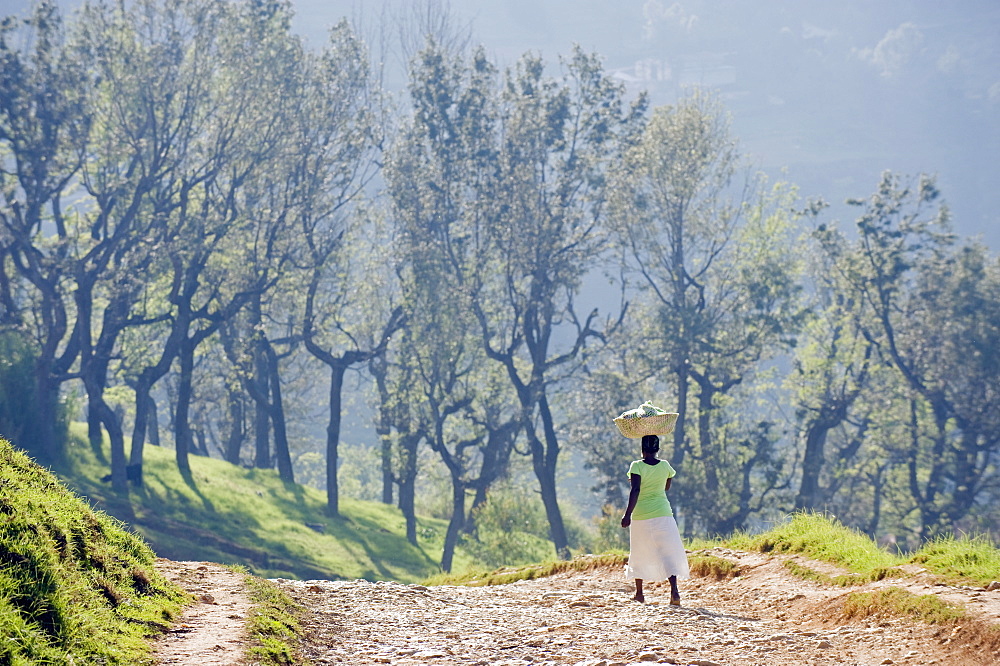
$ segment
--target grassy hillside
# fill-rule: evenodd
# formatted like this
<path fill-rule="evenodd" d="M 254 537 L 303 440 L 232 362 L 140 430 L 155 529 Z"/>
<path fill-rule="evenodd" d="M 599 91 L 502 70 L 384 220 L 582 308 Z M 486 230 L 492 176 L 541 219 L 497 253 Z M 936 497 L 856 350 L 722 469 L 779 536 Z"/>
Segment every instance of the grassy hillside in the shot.
<path fill-rule="evenodd" d="M 59 471 L 69 485 L 101 509 L 125 522 L 143 536 L 160 556 L 178 560 L 201 560 L 246 566 L 253 574 L 268 577 L 418 581 L 438 572 L 446 522 L 433 519 L 418 519 L 418 547 L 406 542 L 404 517 L 396 508 L 379 503 L 340 499 L 341 518 L 331 519 L 325 515 L 326 493 L 309 487 L 281 482 L 274 470 L 245 469 L 220 460 L 191 456 L 192 475 L 184 478 L 176 467 L 173 450 L 146 446 L 143 487 L 131 489 L 128 499 L 116 496 L 101 478 L 108 473 L 108 467 L 78 435 L 69 446 L 70 466 Z M 461 551 L 456 556 L 455 567 L 458 571 L 469 565 L 470 557 Z"/>
<path fill-rule="evenodd" d="M 866 535 L 847 527 L 828 515 L 816 513 L 800 513 L 792 516 L 789 521 L 763 534 L 752 535 L 744 533 L 734 534 L 722 543 L 732 548 L 751 551 L 801 553 L 811 558 L 841 566 L 854 574 L 846 581 L 835 581 L 840 583 L 879 580 L 890 574 L 899 575 L 898 568 L 907 565 L 917 565 L 936 577 L 942 582 L 971 585 L 986 585 L 1000 578 L 1000 550 L 987 535 L 943 536 L 926 542 L 917 550 L 909 554 L 891 553 L 880 547 Z"/>
<path fill-rule="evenodd" d="M 0 638 L 0 664 L 146 664 L 149 648 L 144 638 L 166 627 L 178 612 L 186 596 L 154 570 L 155 555 L 148 546 L 111 517 L 95 511 L 64 487 L 56 478 L 0 438 Z"/>

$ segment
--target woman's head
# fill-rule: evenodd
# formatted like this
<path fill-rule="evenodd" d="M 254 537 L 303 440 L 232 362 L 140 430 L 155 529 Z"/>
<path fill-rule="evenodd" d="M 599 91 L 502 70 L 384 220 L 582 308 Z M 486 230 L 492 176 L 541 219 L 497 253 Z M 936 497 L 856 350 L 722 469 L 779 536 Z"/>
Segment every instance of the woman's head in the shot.
<path fill-rule="evenodd" d="M 641 442 L 642 452 L 654 454 L 659 451 L 659 438 L 655 435 L 643 435 Z"/>

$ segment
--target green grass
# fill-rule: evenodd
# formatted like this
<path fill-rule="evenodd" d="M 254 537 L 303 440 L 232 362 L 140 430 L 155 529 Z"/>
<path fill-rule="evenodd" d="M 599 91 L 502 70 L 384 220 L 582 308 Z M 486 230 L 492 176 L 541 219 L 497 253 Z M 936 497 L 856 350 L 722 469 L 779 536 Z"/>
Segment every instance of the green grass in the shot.
<path fill-rule="evenodd" d="M 711 555 L 698 553 L 694 553 L 688 558 L 691 575 L 702 577 L 710 577 L 719 580 L 727 579 L 739 576 L 741 572 L 737 564 L 729 560 Z"/>
<path fill-rule="evenodd" d="M 902 572 L 898 569 L 883 567 L 876 568 L 865 574 L 848 574 L 830 575 L 801 564 L 792 560 L 787 560 L 784 565 L 792 574 L 804 580 L 808 580 L 825 585 L 844 587 L 860 585 L 884 579 L 891 574 L 898 575 Z"/>
<path fill-rule="evenodd" d="M 438 572 L 446 521 L 418 518 L 418 546 L 405 540 L 405 520 L 397 508 L 379 503 L 340 498 L 340 518 L 326 517 L 326 493 L 304 485 L 283 483 L 274 470 L 245 469 L 220 460 L 191 455 L 191 474 L 185 477 L 178 471 L 172 449 L 146 446 L 143 487 L 131 488 L 128 499 L 115 495 L 108 484 L 97 480 L 108 473 L 107 463 L 99 460 L 81 437 L 82 432 L 74 427 L 75 436 L 68 448 L 71 465 L 61 471 L 69 485 L 94 502 L 96 506 L 130 524 L 163 557 L 176 560 L 208 561 L 246 566 L 253 574 L 268 578 L 397 580 L 405 583 L 421 580 Z M 456 570 L 470 565 L 471 557 L 459 548 L 454 561 Z"/>
<path fill-rule="evenodd" d="M 864 573 L 883 567 L 893 567 L 901 563 L 899 558 L 882 549 L 866 535 L 846 527 L 834 519 L 819 513 L 797 513 L 787 523 L 777 526 L 765 533 L 754 535 L 738 533 L 724 541 L 731 548 L 768 553 L 799 553 L 811 558 L 839 565 L 853 572 Z"/>
<path fill-rule="evenodd" d="M 121 664 L 130 666 L 149 662 L 150 649 L 146 638 L 165 629 L 176 616 L 187 597 L 181 590 L 164 579 L 154 568 L 155 555 L 143 540 L 127 531 L 119 521 L 94 510 L 67 489 L 58 479 L 0 438 L 0 638 L 0 663 L 15 665 L 40 664 Z"/>
<path fill-rule="evenodd" d="M 919 620 L 931 624 L 953 623 L 964 619 L 968 616 L 963 608 L 941 600 L 936 595 L 915 595 L 899 587 L 888 587 L 870 592 L 860 592 L 849 594 L 844 604 L 844 613 L 846 617 L 855 619 L 876 616 L 902 617 Z"/>
<path fill-rule="evenodd" d="M 959 538 L 943 537 L 928 542 L 910 558 L 909 562 L 921 565 L 949 582 L 968 582 L 985 585 L 1000 578 L 1000 552 L 987 537 L 980 535 Z"/>
<path fill-rule="evenodd" d="M 247 619 L 247 629 L 251 639 L 251 644 L 247 651 L 247 656 L 251 663 L 261 666 L 291 666 L 305 662 L 297 650 L 301 634 L 300 618 L 305 611 L 303 607 L 297 604 L 280 588 L 272 582 L 250 575 L 245 568 L 237 567 L 245 576 L 245 581 L 253 608 Z"/>
<path fill-rule="evenodd" d="M 788 565 L 791 571 L 800 577 L 828 584 L 844 586 L 870 582 L 892 577 L 904 577 L 912 575 L 901 568 L 908 564 L 919 564 L 935 581 L 960 584 L 985 585 L 997 578 L 1000 571 L 1000 550 L 985 536 L 942 537 L 928 542 L 908 557 L 889 553 L 867 536 L 840 523 L 832 517 L 817 513 L 796 513 L 787 522 L 765 533 L 754 535 L 739 532 L 721 542 L 725 547 L 767 553 L 795 553 L 842 567 L 848 571 L 849 575 L 829 576 L 797 564 Z"/>
<path fill-rule="evenodd" d="M 830 575 L 790 560 L 786 566 L 793 575 L 823 584 L 846 587 L 896 577 L 913 576 L 902 568 L 908 564 L 919 564 L 935 582 L 984 585 L 1000 577 L 1000 551 L 987 537 L 940 538 L 930 542 L 908 557 L 889 553 L 863 533 L 847 527 L 828 515 L 816 513 L 796 513 L 785 522 L 762 534 L 736 533 L 727 538 L 708 540 L 698 539 L 686 544 L 691 552 L 689 563 L 693 574 L 723 579 L 740 575 L 738 567 L 731 561 L 703 552 L 718 547 L 753 552 L 799 554 L 809 558 L 830 563 L 847 570 L 846 574 Z M 441 574 L 426 579 L 424 584 L 491 585 L 536 578 L 575 569 L 623 564 L 627 558 L 626 552 L 611 552 L 596 556 L 585 556 L 569 562 L 550 561 L 515 567 L 504 567 L 493 570 L 470 568 L 455 574 Z"/>
<path fill-rule="evenodd" d="M 523 580 L 531 580 L 569 571 L 584 571 L 608 567 L 622 567 L 627 560 L 627 553 L 619 552 L 610 552 L 598 555 L 584 555 L 568 560 L 556 560 L 535 564 L 513 567 L 502 567 L 490 571 L 474 568 L 468 568 L 460 573 L 435 575 L 422 582 L 426 585 L 455 585 L 478 586 L 501 585 Z"/>

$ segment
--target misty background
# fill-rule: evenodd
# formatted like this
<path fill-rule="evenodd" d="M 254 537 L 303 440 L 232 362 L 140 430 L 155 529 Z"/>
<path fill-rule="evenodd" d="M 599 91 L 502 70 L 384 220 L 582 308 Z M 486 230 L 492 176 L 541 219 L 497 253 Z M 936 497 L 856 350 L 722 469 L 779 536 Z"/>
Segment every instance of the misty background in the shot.
<path fill-rule="evenodd" d="M 867 196 L 882 171 L 935 174 L 959 235 L 980 237 L 992 248 L 1000 247 L 996 212 L 1000 207 L 1000 2 L 993 0 L 962 0 L 944 3 L 927 0 L 846 0 L 834 3 L 820 0 L 764 0 L 750 3 L 731 0 L 496 0 L 450 0 L 436 5 L 453 16 L 453 27 L 470 32 L 472 44 L 482 44 L 501 65 L 512 64 L 526 51 L 534 51 L 553 64 L 576 44 L 602 55 L 606 66 L 634 92 L 647 90 L 652 106 L 674 103 L 688 86 L 715 89 L 732 114 L 733 134 L 762 171 L 798 184 L 802 198 L 822 198 L 831 204 L 830 217 L 847 220 L 851 213 L 841 205 L 846 198 Z M 410 0 L 294 0 L 293 28 L 317 49 L 333 26 L 344 16 L 359 24 L 371 40 L 395 41 L 400 23 L 411 17 L 419 4 Z M 400 53 L 385 53 L 386 86 L 401 94 L 405 85 Z M 25 13 L 32 4 L 27 0 L 0 0 L 0 14 Z M 83 3 L 74 0 L 56 3 L 67 12 Z"/>
<path fill-rule="evenodd" d="M 952 212 L 956 233 L 981 237 L 992 248 L 1000 247 L 996 212 L 1000 204 L 1000 4 L 992 0 L 950 2 L 849 0 L 835 3 L 812 0 L 725 1 L 721 0 L 629 0 L 621 3 L 604 0 L 452 0 L 444 5 L 455 17 L 455 25 L 470 29 L 472 43 L 481 44 L 502 64 L 511 64 L 526 51 L 538 52 L 549 63 L 570 52 L 573 43 L 603 55 L 606 66 L 634 92 L 647 90 L 652 106 L 674 103 L 688 86 L 706 87 L 717 91 L 732 115 L 734 135 L 763 171 L 798 184 L 803 199 L 821 197 L 831 204 L 830 216 L 847 221 L 851 213 L 842 205 L 845 198 L 867 196 L 882 171 L 936 174 L 941 191 Z M 357 18 L 370 30 L 375 26 L 392 31 L 388 17 L 407 16 L 414 2 L 352 2 L 345 0 L 295 0 L 295 28 L 315 46 L 323 42 L 327 30 L 342 16 Z M 403 77 L 391 55 L 387 57 L 387 86 L 400 90 Z"/>

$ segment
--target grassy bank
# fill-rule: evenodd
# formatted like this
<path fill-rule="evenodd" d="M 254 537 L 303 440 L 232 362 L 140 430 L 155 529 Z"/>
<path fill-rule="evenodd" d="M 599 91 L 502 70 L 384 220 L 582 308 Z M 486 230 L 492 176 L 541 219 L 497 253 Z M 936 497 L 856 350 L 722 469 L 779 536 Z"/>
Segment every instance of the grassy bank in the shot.
<path fill-rule="evenodd" d="M 925 543 L 919 550 L 907 555 L 893 554 L 882 548 L 870 538 L 862 533 L 847 527 L 827 515 L 815 513 L 800 513 L 792 516 L 787 522 L 764 533 L 754 535 L 739 533 L 719 542 L 730 548 L 768 553 L 795 553 L 842 567 L 853 575 L 846 579 L 838 578 L 834 583 L 842 585 L 849 579 L 858 584 L 887 577 L 908 575 L 906 565 L 915 565 L 943 583 L 974 585 L 986 585 L 1000 577 L 1000 551 L 986 536 L 941 537 Z"/>
<path fill-rule="evenodd" d="M 107 463 L 96 455 L 75 430 L 77 435 L 69 446 L 70 465 L 60 471 L 69 485 L 106 512 L 128 523 L 149 542 L 158 555 L 175 560 L 209 561 L 246 566 L 255 575 L 272 578 L 395 580 L 414 583 L 438 572 L 446 521 L 418 518 L 418 546 L 405 539 L 405 521 L 400 511 L 391 505 L 340 498 L 340 518 L 327 517 L 325 493 L 310 487 L 282 482 L 274 470 L 245 469 L 220 460 L 194 456 L 190 457 L 191 475 L 180 474 L 171 449 L 146 447 L 143 486 L 131 489 L 127 498 L 113 494 L 108 483 L 99 480 L 107 473 Z M 462 570 L 472 562 L 462 550 L 456 553 L 455 567 Z"/>
<path fill-rule="evenodd" d="M 0 438 L 0 637 L 0 664 L 143 664 L 149 661 L 149 647 L 145 638 L 162 630 L 173 620 L 186 598 L 183 592 L 160 576 L 154 568 L 155 554 L 146 544 L 113 518 L 93 510 L 54 477 Z"/>

